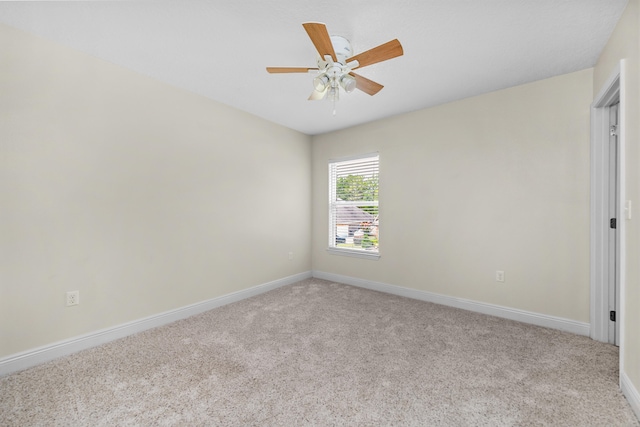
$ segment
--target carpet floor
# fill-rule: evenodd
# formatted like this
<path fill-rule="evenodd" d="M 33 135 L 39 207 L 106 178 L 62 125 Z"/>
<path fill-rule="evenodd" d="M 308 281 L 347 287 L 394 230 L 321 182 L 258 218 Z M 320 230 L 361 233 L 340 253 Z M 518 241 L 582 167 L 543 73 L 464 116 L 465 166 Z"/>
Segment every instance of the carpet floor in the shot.
<path fill-rule="evenodd" d="M 210 426 L 329 425 L 398 426 L 640 426 L 618 386 L 618 348 L 568 333 L 316 279 L 310 279 L 177 322 L 128 337 L 0 378 L 0 425 L 5 426 Z"/>

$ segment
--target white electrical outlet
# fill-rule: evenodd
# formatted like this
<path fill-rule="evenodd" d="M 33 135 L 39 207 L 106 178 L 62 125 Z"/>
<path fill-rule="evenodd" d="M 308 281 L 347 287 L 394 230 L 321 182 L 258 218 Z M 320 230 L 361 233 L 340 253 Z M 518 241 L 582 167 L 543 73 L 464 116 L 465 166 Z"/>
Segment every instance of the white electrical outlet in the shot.
<path fill-rule="evenodd" d="M 500 270 L 496 271 L 496 281 L 500 282 L 504 282 L 505 280 L 505 275 L 504 271 L 498 271 Z"/>
<path fill-rule="evenodd" d="M 80 304 L 79 303 L 79 291 L 75 290 L 77 291 L 72 291 L 66 292 L 66 306 L 71 306 Z"/>

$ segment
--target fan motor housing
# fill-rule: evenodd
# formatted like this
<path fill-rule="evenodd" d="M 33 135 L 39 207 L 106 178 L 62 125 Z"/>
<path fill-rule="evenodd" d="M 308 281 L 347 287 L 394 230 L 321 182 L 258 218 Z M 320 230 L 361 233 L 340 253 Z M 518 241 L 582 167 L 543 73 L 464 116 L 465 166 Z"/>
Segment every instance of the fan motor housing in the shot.
<path fill-rule="evenodd" d="M 330 36 L 330 38 L 337 58 L 337 62 L 342 65 L 346 65 L 346 60 L 352 56 L 353 56 L 353 50 L 349 40 L 341 36 L 334 36 Z M 319 69 L 322 70 L 326 69 L 330 64 L 318 55 L 317 64 Z"/>

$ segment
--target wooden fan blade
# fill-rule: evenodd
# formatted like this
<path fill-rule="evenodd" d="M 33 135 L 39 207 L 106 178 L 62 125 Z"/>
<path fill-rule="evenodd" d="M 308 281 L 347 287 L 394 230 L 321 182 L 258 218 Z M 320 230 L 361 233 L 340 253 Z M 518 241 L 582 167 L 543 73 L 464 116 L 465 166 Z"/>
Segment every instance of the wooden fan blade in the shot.
<path fill-rule="evenodd" d="M 390 59 L 403 55 L 403 49 L 400 43 L 397 39 L 395 39 L 384 44 L 378 46 L 347 59 L 347 64 L 352 61 L 356 60 L 359 62 L 359 66 L 354 68 L 359 68 Z"/>
<path fill-rule="evenodd" d="M 317 70 L 319 70 L 317 68 L 297 67 L 266 67 L 267 72 L 272 73 L 306 73 L 310 71 Z"/>
<path fill-rule="evenodd" d="M 338 60 L 337 59 L 330 37 L 324 23 L 311 22 L 302 24 L 306 31 L 319 54 L 323 58 L 327 55 L 331 56 L 334 62 Z"/>
<path fill-rule="evenodd" d="M 308 100 L 320 100 L 324 99 L 328 91 L 328 87 L 324 89 L 326 90 L 321 91 L 321 92 L 314 90 L 309 97 Z"/>
<path fill-rule="evenodd" d="M 351 72 L 350 75 L 356 79 L 356 88 L 372 96 L 379 92 L 384 86 L 380 84 L 361 76 Z"/>

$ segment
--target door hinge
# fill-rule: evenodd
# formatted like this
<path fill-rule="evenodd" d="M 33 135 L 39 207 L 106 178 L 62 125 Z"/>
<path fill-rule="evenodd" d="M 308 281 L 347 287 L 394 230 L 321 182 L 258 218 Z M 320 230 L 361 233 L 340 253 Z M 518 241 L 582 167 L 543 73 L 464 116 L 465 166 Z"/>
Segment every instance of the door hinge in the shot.
<path fill-rule="evenodd" d="M 610 136 L 617 136 L 617 126 L 615 125 L 611 125 L 610 128 Z"/>
<path fill-rule="evenodd" d="M 610 320 L 615 322 L 616 320 L 616 312 L 614 311 L 610 311 Z"/>
<path fill-rule="evenodd" d="M 615 229 L 617 228 L 617 222 L 616 218 L 611 218 L 610 221 L 610 228 Z"/>

